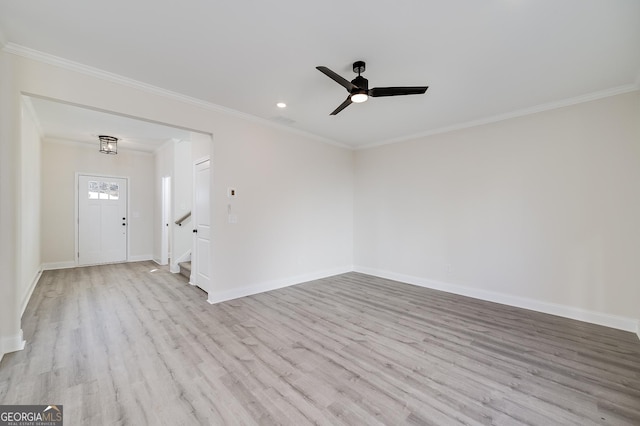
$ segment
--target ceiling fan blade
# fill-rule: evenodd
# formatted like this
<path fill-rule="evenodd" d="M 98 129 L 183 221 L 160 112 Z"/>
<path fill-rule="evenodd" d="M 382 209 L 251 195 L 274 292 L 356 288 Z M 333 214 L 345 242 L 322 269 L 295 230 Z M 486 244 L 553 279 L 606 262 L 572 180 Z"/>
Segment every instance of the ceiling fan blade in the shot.
<path fill-rule="evenodd" d="M 316 69 L 317 69 L 344 87 L 350 92 L 354 90 L 358 89 L 358 87 L 338 74 L 328 68 L 324 66 L 317 66 Z"/>
<path fill-rule="evenodd" d="M 346 100 L 331 113 L 330 115 L 336 115 L 352 103 L 351 98 L 351 96 L 348 96 Z"/>
<path fill-rule="evenodd" d="M 369 90 L 369 96 L 374 97 L 399 96 L 402 95 L 407 95 L 424 94 L 428 88 L 428 86 L 416 86 L 412 87 L 383 87 L 373 88 Z"/>

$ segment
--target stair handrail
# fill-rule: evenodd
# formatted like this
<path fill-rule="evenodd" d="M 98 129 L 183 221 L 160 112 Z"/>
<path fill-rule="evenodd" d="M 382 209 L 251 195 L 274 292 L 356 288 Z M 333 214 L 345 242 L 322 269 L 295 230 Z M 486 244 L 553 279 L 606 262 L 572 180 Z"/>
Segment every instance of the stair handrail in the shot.
<path fill-rule="evenodd" d="M 190 211 L 184 215 L 174 222 L 176 224 L 179 226 L 182 226 L 182 224 L 185 220 L 191 216 L 191 211 Z"/>

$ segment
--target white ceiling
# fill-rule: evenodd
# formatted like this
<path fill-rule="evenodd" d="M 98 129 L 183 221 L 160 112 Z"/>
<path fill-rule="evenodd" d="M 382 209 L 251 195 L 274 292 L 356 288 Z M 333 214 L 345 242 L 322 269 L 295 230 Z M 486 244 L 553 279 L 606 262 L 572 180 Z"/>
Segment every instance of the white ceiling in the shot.
<path fill-rule="evenodd" d="M 378 0 L 328 0 L 317 2 L 294 0 L 259 1 L 255 0 L 218 1 L 116 0 L 97 2 L 82 0 L 41 0 L 19 1 L 0 0 L 0 27 L 7 41 L 269 120 L 294 120 L 290 126 L 352 147 L 376 144 L 555 103 L 600 92 L 638 86 L 640 73 L 640 0 L 397 0 L 393 2 Z M 328 116 L 346 97 L 347 91 L 314 68 L 325 65 L 350 80 L 355 76 L 350 67 L 355 60 L 366 60 L 370 86 L 430 85 L 426 95 L 372 99 L 361 105 L 352 105 L 336 116 Z M 281 111 L 274 105 L 281 100 L 289 107 Z"/>
<path fill-rule="evenodd" d="M 48 139 L 80 143 L 92 144 L 97 150 L 99 145 L 98 135 L 114 136 L 118 138 L 118 149 L 126 149 L 152 153 L 169 140 L 190 140 L 191 136 L 190 131 L 119 115 L 112 114 L 67 104 L 34 97 L 25 97 L 25 101 L 29 104 L 37 120 L 44 137 Z"/>

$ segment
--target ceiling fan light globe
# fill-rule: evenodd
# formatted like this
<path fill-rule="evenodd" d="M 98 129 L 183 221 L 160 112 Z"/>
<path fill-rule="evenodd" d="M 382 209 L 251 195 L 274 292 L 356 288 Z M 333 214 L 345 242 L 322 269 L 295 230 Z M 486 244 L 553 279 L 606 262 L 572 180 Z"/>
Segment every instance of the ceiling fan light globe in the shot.
<path fill-rule="evenodd" d="M 355 103 L 360 103 L 364 102 L 368 100 L 368 95 L 364 93 L 356 93 L 351 96 L 351 101 Z"/>

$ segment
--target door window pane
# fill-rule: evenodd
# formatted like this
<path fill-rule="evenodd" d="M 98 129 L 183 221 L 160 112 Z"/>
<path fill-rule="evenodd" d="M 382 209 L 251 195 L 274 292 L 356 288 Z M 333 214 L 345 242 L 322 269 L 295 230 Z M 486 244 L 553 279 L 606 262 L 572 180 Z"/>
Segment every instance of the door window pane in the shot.
<path fill-rule="evenodd" d="M 99 183 L 100 190 L 99 193 L 99 199 L 108 199 L 108 186 L 107 182 L 102 181 L 100 182 Z"/>
<path fill-rule="evenodd" d="M 119 185 L 116 183 L 112 182 L 108 184 L 109 186 L 108 194 L 110 200 L 118 200 L 119 198 Z"/>
<path fill-rule="evenodd" d="M 88 198 L 91 199 L 114 200 L 119 200 L 119 184 L 114 182 L 94 181 L 88 181 Z"/>
<path fill-rule="evenodd" d="M 99 186 L 97 181 L 89 181 L 88 184 L 88 198 L 91 199 L 98 199 L 99 197 Z"/>

